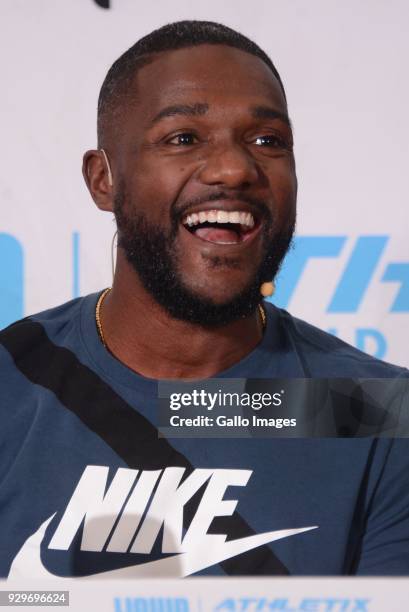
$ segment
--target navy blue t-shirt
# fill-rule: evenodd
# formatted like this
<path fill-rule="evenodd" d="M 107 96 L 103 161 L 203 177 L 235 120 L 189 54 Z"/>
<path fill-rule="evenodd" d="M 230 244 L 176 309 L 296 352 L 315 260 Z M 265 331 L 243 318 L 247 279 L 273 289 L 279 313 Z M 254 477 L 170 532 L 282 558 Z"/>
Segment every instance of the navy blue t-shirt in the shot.
<path fill-rule="evenodd" d="M 159 437 L 156 427 L 157 381 L 138 375 L 113 357 L 102 345 L 94 322 L 97 293 L 20 321 L 0 333 L 0 576 L 23 577 L 79 576 L 118 577 L 213 575 L 409 575 L 409 440 L 380 438 L 336 439 L 167 439 Z M 267 325 L 261 344 L 237 364 L 217 376 L 221 378 L 394 378 L 408 375 L 408 371 L 382 362 L 266 303 Z"/>

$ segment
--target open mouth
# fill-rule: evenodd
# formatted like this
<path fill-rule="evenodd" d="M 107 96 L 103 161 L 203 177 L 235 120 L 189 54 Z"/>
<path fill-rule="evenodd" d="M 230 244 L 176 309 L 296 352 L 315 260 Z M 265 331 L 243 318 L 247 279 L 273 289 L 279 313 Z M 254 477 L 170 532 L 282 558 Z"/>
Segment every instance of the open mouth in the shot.
<path fill-rule="evenodd" d="M 208 242 L 219 244 L 237 244 L 247 240 L 259 229 L 259 224 L 250 212 L 237 211 L 211 210 L 188 214 L 184 217 L 182 221 L 183 226 L 192 234 L 196 237 Z"/>

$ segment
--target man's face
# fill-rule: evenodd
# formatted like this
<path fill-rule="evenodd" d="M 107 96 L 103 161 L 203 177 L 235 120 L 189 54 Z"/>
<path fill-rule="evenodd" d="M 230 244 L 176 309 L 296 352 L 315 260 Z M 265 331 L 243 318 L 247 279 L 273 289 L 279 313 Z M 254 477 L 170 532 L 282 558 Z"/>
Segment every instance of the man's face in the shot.
<path fill-rule="evenodd" d="M 222 324 L 251 313 L 260 299 L 259 285 L 274 276 L 290 242 L 295 222 L 296 180 L 291 131 L 284 98 L 277 80 L 266 65 L 256 57 L 236 49 L 220 45 L 201 46 L 161 53 L 152 62 L 140 69 L 135 80 L 136 94 L 134 103 L 129 105 L 122 120 L 122 134 L 112 148 L 116 178 L 115 209 L 119 233 L 119 242 L 147 290 L 175 317 L 205 324 Z"/>

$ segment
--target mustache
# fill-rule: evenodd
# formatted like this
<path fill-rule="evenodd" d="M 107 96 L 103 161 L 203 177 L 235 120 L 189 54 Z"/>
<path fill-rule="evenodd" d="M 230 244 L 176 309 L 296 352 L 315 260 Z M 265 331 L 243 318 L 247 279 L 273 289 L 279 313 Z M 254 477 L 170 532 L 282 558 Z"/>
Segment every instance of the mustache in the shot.
<path fill-rule="evenodd" d="M 249 205 L 255 210 L 257 211 L 258 215 L 270 224 L 273 224 L 273 216 L 271 211 L 265 202 L 261 199 L 255 198 L 243 192 L 238 191 L 233 193 L 224 191 L 221 191 L 203 195 L 185 202 L 181 205 L 175 204 L 171 209 L 170 213 L 172 224 L 175 227 L 185 215 L 186 213 L 191 207 L 210 202 L 222 200 L 229 201 L 240 201 Z"/>

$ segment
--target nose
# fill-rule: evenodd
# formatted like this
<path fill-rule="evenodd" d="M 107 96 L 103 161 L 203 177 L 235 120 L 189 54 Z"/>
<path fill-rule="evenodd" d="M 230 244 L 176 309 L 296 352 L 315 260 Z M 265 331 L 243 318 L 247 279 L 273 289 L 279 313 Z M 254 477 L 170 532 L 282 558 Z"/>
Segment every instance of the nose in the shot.
<path fill-rule="evenodd" d="M 222 185 L 229 188 L 243 188 L 255 183 L 258 179 L 259 175 L 258 169 L 255 161 L 248 152 L 236 143 L 229 144 L 212 148 L 212 152 L 208 156 L 205 163 L 201 169 L 199 178 L 204 184 L 213 185 Z"/>

